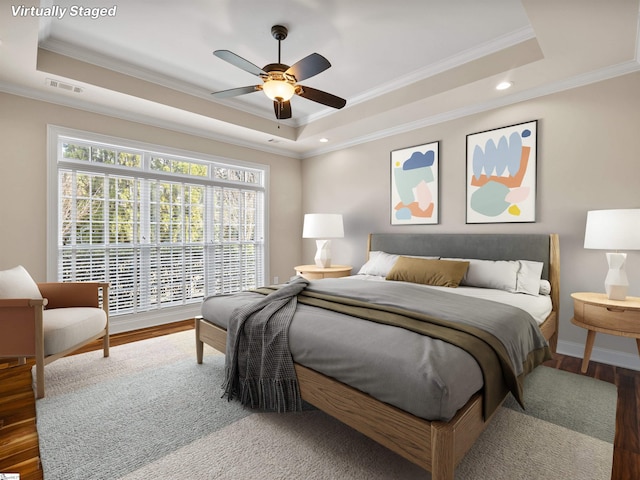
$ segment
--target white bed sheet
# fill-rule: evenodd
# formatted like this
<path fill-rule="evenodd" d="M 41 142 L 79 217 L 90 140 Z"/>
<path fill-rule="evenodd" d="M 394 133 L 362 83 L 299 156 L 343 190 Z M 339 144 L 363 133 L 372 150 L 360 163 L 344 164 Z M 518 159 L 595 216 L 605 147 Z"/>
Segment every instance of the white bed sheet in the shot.
<path fill-rule="evenodd" d="M 419 285 L 425 288 L 444 291 L 450 293 L 464 295 L 502 303 L 517 307 L 527 312 L 534 318 L 538 325 L 542 324 L 552 310 L 552 306 L 551 297 L 547 295 L 540 295 L 536 296 L 520 293 L 514 293 L 495 289 L 461 286 L 456 288 L 432 286 L 428 285 Z M 346 278 L 356 278 L 361 280 L 380 281 L 387 281 L 385 277 L 379 276 L 357 274 Z"/>

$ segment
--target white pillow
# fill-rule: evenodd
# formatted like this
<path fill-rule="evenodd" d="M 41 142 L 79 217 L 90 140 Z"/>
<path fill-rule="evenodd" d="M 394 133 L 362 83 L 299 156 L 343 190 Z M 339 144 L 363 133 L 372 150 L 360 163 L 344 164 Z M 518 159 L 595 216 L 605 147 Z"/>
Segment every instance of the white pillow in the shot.
<path fill-rule="evenodd" d="M 400 255 L 390 254 L 380 251 L 371 251 L 369 254 L 369 259 L 361 268 L 358 273 L 361 275 L 373 275 L 386 277 L 389 272 L 399 257 Z"/>
<path fill-rule="evenodd" d="M 469 262 L 469 267 L 460 284 L 461 285 L 502 290 L 513 292 L 517 290 L 517 277 L 520 266 L 517 261 L 505 261 L 501 260 L 497 261 L 490 260 L 468 259 L 452 259 L 451 260 L 461 260 Z"/>
<path fill-rule="evenodd" d="M 451 258 L 450 260 L 463 260 L 469 262 L 469 267 L 460 285 L 497 289 L 515 293 L 523 293 L 536 296 L 547 290 L 546 285 L 541 285 L 541 278 L 543 266 L 542 262 L 524 260 L 510 261 L 501 261 L 470 259 L 459 259 Z M 548 290 L 550 291 L 550 284 Z"/>
<path fill-rule="evenodd" d="M 539 294 L 542 295 L 550 295 L 551 291 L 551 285 L 549 281 L 545 279 L 541 279 L 540 281 Z"/>
<path fill-rule="evenodd" d="M 0 271 L 0 298 L 7 299 L 38 299 L 43 298 L 36 283 L 23 266 L 20 265 L 8 270 Z"/>
<path fill-rule="evenodd" d="M 518 293 L 524 293 L 535 296 L 539 295 L 541 283 L 540 283 L 543 267 L 543 262 L 520 260 L 518 262 L 520 266 L 517 276 L 517 285 L 515 291 Z"/>

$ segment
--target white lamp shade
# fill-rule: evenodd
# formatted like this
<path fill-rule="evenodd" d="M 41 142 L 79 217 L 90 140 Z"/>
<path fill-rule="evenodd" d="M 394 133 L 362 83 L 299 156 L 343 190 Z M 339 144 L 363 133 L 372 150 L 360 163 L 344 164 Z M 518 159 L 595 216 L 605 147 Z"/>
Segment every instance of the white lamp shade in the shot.
<path fill-rule="evenodd" d="M 304 218 L 303 233 L 303 238 L 328 239 L 344 237 L 343 220 L 341 214 L 305 214 Z"/>
<path fill-rule="evenodd" d="M 636 250 L 640 249 L 640 209 L 618 209 L 614 210 L 597 210 L 588 212 L 585 233 L 584 248 L 592 249 L 615 250 Z"/>

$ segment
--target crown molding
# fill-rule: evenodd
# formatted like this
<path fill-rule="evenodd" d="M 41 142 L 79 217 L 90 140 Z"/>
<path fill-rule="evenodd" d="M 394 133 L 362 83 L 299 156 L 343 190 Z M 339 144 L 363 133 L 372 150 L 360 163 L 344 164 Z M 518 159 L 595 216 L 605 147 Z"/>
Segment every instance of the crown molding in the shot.
<path fill-rule="evenodd" d="M 78 99 L 42 91 L 34 88 L 19 86 L 0 81 L 0 92 L 3 92 L 23 97 L 111 117 L 143 124 L 212 140 L 222 143 L 255 150 L 296 159 L 302 158 L 298 153 L 284 149 L 233 138 L 228 135 L 216 134 L 209 129 L 189 127 L 177 122 L 166 121 L 150 116 L 112 107 L 88 103 Z"/>
<path fill-rule="evenodd" d="M 52 38 L 48 38 L 39 44 L 39 48 L 102 68 L 152 83 L 214 103 L 230 106 L 236 110 L 269 120 L 273 120 L 272 116 L 263 109 L 256 108 L 241 102 L 232 102 L 213 98 L 209 90 L 148 69 L 136 66 L 103 54 L 89 51 L 79 46 Z M 297 121 L 293 119 L 279 121 L 283 124 L 294 127 L 298 126 Z"/>
<path fill-rule="evenodd" d="M 357 104 L 385 94 L 391 91 L 402 88 L 414 83 L 453 69 L 465 64 L 471 62 L 513 46 L 535 37 L 533 29 L 529 26 L 502 36 L 485 43 L 452 56 L 423 68 L 417 70 L 412 73 L 365 92 L 350 100 L 353 105 Z"/>
<path fill-rule="evenodd" d="M 494 39 L 490 41 L 454 55 L 404 76 L 385 83 L 349 99 L 347 107 L 356 105 L 405 87 L 414 83 L 434 76 L 452 69 L 534 38 L 535 34 L 531 26 L 527 26 Z M 333 111 L 323 111 L 300 119 L 300 125 L 308 124 L 330 115 Z"/>
<path fill-rule="evenodd" d="M 40 41 L 39 47 L 57 54 L 64 55 L 81 61 L 169 88 L 210 101 L 226 105 L 246 113 L 270 120 L 271 116 L 262 109 L 255 108 L 241 102 L 220 101 L 211 98 L 210 92 L 205 89 L 157 72 L 148 69 L 135 66 L 123 61 L 98 53 L 89 51 L 79 46 L 50 37 Z M 533 29 L 527 26 L 460 53 L 369 90 L 349 99 L 347 107 L 364 102 L 459 66 L 499 51 L 535 37 Z M 281 121 L 286 125 L 297 127 L 309 124 L 335 113 L 333 109 L 327 108 L 317 113 L 303 117 Z"/>
<path fill-rule="evenodd" d="M 495 109 L 560 92 L 603 81 L 620 76 L 640 71 L 640 62 L 636 59 L 591 72 L 575 76 L 571 78 L 484 102 L 426 117 L 419 120 L 399 125 L 386 129 L 321 148 L 307 151 L 301 157 L 305 159 L 370 142 L 391 136 L 400 134 Z"/>
<path fill-rule="evenodd" d="M 79 99 L 46 92 L 34 88 L 17 86 L 0 81 L 0 91 L 20 96 L 135 122 L 210 139 L 223 143 L 296 159 L 305 159 L 411 131 L 525 101 L 640 71 L 640 62 L 636 59 L 539 87 L 516 93 L 488 101 L 441 113 L 358 137 L 301 153 L 293 152 L 284 148 L 236 139 L 226 135 L 217 134 L 208 129 L 202 129 L 185 126 L 177 122 L 168 121 L 149 116 L 107 106 L 86 103 Z"/>

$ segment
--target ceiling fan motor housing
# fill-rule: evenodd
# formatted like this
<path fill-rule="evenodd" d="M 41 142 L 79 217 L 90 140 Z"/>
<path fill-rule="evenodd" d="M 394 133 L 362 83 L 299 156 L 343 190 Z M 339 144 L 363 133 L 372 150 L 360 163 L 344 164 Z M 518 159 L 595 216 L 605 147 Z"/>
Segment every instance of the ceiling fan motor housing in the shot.
<path fill-rule="evenodd" d="M 285 26 L 279 25 L 274 25 L 271 29 L 271 33 L 274 38 L 279 41 L 285 40 L 288 34 L 288 30 Z"/>
<path fill-rule="evenodd" d="M 268 74 L 260 76 L 265 80 L 277 80 L 286 81 L 292 83 L 297 82 L 294 76 L 285 72 L 290 68 L 287 64 L 275 63 L 273 64 L 269 64 L 263 67 L 264 72 Z"/>

